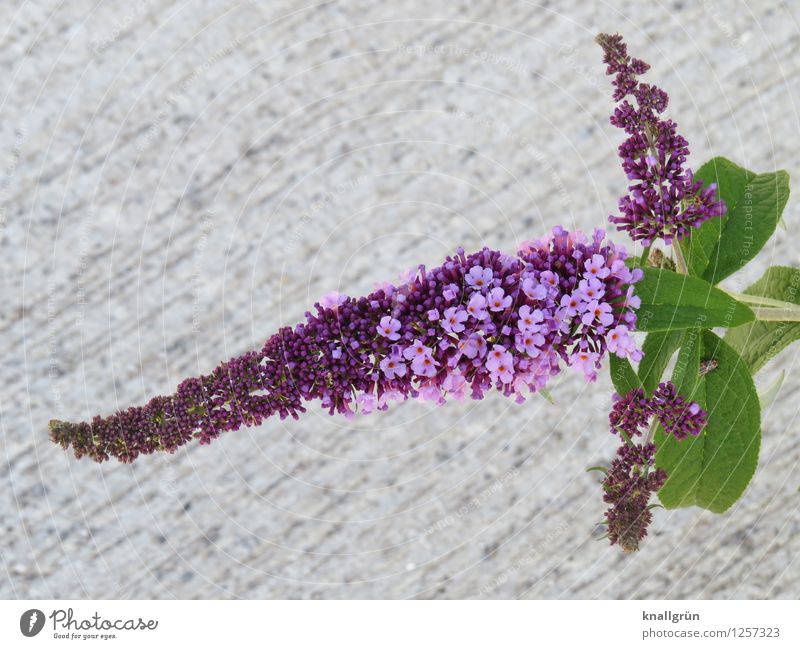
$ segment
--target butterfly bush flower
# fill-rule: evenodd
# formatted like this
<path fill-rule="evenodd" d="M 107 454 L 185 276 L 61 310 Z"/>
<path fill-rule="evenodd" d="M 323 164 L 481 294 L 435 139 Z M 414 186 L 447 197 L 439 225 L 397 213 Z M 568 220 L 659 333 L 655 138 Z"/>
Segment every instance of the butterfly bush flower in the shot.
<path fill-rule="evenodd" d="M 677 393 L 677 389 L 670 381 L 659 385 L 651 400 L 652 408 L 659 422 L 667 435 L 672 435 L 679 441 L 685 439 L 690 435 L 695 436 L 699 435 L 707 423 L 707 413 L 700 408 L 699 404 L 692 402 L 687 402 L 684 397 Z"/>
<path fill-rule="evenodd" d="M 689 154 L 688 142 L 677 132 L 677 123 L 660 117 L 667 107 L 669 97 L 662 89 L 638 80 L 651 66 L 643 61 L 630 57 L 622 36 L 601 34 L 596 38 L 603 50 L 607 75 L 614 75 L 614 100 L 618 105 L 610 119 L 611 123 L 625 131 L 629 137 L 618 147 L 623 169 L 630 182 L 628 193 L 619 200 L 620 215 L 608 217 L 620 231 L 627 231 L 634 241 L 639 240 L 648 247 L 658 238 L 667 243 L 684 238 L 693 227 L 699 227 L 705 220 L 724 215 L 725 205 L 717 196 L 716 185 L 702 186 L 702 182 L 694 179 L 691 169 L 684 165 Z"/>
<path fill-rule="evenodd" d="M 400 336 L 398 332 L 401 326 L 400 322 L 390 316 L 384 316 L 381 320 L 377 328 L 378 333 L 382 336 L 386 337 L 389 340 L 395 341 L 400 339 Z"/>
<path fill-rule="evenodd" d="M 604 501 L 611 505 L 606 514 L 606 524 L 611 545 L 618 544 L 625 553 L 638 551 L 640 542 L 646 537 L 648 528 L 652 520 L 652 513 L 648 503 L 652 494 L 663 486 L 667 477 L 663 469 L 654 468 L 655 445 L 650 443 L 635 445 L 622 444 L 612 462 L 603 483 Z"/>
<path fill-rule="evenodd" d="M 543 387 L 566 366 L 577 368 L 592 381 L 607 350 L 634 359 L 638 353 L 631 334 L 637 322 L 630 287 L 641 278 L 641 272 L 625 266 L 625 250 L 605 241 L 600 229 L 591 238 L 556 227 L 548 237 L 523 243 L 515 258 L 487 248 L 469 255 L 460 249 L 439 267 L 429 270 L 423 266 L 396 285 L 385 283 L 367 296 L 356 299 L 332 292 L 295 328 L 283 327 L 257 351 L 249 352 L 219 365 L 211 374 L 185 380 L 171 396 L 158 396 L 142 407 L 134 407 L 84 423 L 51 422 L 51 439 L 99 462 L 114 457 L 123 462 L 160 450 L 172 451 L 194 439 L 207 444 L 223 432 L 259 424 L 272 416 L 298 418 L 309 401 L 318 401 L 331 413 L 350 417 L 387 409 L 391 402 L 412 398 L 440 403 L 469 396 L 478 400 L 493 389 L 520 402 Z M 591 302 L 581 296 L 581 282 L 589 282 L 596 292 Z M 609 332 L 614 332 L 614 344 L 609 346 Z"/>
<path fill-rule="evenodd" d="M 465 330 L 465 326 L 464 322 L 469 318 L 469 313 L 462 308 L 458 307 L 451 307 L 445 310 L 442 326 L 448 333 L 457 334 Z"/>
<path fill-rule="evenodd" d="M 623 432 L 629 439 L 639 435 L 654 416 L 667 435 L 672 435 L 679 441 L 686 439 L 689 435 L 696 436 L 701 433 L 707 422 L 707 413 L 695 402 L 688 402 L 682 395 L 678 394 L 676 386 L 670 382 L 664 382 L 659 385 L 651 397 L 647 398 L 641 388 L 634 390 L 623 396 L 616 394 L 612 396 L 613 404 L 609 417 L 612 433 Z"/>
<path fill-rule="evenodd" d="M 646 440 L 642 443 L 634 443 L 634 439 L 649 429 L 652 419 L 662 425 L 666 434 L 674 436 L 679 441 L 690 435 L 699 435 L 707 423 L 707 414 L 696 402 L 689 402 L 677 393 L 677 389 L 670 381 L 660 384 L 651 397 L 647 397 L 643 389 L 636 389 L 623 396 L 614 393 L 612 409 L 609 415 L 609 423 L 612 434 L 620 433 L 623 440 L 602 484 L 604 492 L 604 501 L 611 505 L 606 514 L 606 522 L 610 543 L 619 545 L 626 552 L 636 551 L 647 533 L 647 529 L 652 520 L 649 502 L 652 495 L 665 484 L 667 476 L 663 469 L 654 468 L 655 445 Z"/>
<path fill-rule="evenodd" d="M 487 303 L 486 299 L 482 294 L 475 292 L 470 298 L 466 308 L 466 313 L 477 321 L 481 321 L 486 319 L 489 317 L 486 309 Z"/>

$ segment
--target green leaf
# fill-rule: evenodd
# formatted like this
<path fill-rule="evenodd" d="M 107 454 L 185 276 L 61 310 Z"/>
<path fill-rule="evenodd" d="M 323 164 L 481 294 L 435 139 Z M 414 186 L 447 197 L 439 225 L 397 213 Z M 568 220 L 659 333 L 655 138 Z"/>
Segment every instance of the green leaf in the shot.
<path fill-rule="evenodd" d="M 690 273 L 715 284 L 745 265 L 760 251 L 775 231 L 789 196 L 789 177 L 785 171 L 757 174 L 747 170 L 724 158 L 718 157 L 707 162 L 698 169 L 695 176 L 704 182 L 704 187 L 716 182 L 719 196 L 728 208 L 723 218 L 711 218 L 680 243 Z"/>
<path fill-rule="evenodd" d="M 756 321 L 729 330 L 725 337 L 726 342 L 736 349 L 745 361 L 753 375 L 770 360 L 791 343 L 800 338 L 800 322 Z M 746 294 L 769 298 L 800 305 L 800 269 L 787 267 L 775 266 L 768 269 L 760 279 L 743 292 Z"/>
<path fill-rule="evenodd" d="M 619 395 L 626 395 L 631 391 L 643 387 L 642 383 L 627 358 L 620 358 L 615 354 L 609 353 L 609 366 L 611 378 L 614 386 Z"/>
<path fill-rule="evenodd" d="M 663 331 L 701 327 L 707 328 L 718 327 L 733 327 L 752 321 L 755 317 L 750 308 L 742 304 L 726 293 L 699 278 L 673 272 L 665 269 L 643 268 L 644 278 L 635 285 L 635 294 L 643 301 L 637 312 L 637 331 Z"/>
<path fill-rule="evenodd" d="M 672 331 L 655 331 L 647 334 L 642 347 L 643 357 L 639 364 L 638 370 L 640 379 L 647 394 L 651 394 L 658 385 L 663 374 L 670 360 L 680 344 L 683 334 L 682 330 Z"/>
<path fill-rule="evenodd" d="M 756 468 L 761 437 L 759 400 L 748 367 L 736 351 L 710 331 L 691 330 L 686 332 L 677 361 L 673 379 L 680 392 L 688 399 L 695 401 L 708 412 L 708 424 L 700 435 L 680 441 L 666 436 L 661 428 L 656 432 L 657 453 L 656 464 L 667 472 L 668 478 L 658 497 L 667 509 L 696 505 L 717 513 L 723 513 L 741 496 Z M 716 361 L 716 367 L 701 375 L 700 364 L 711 360 Z"/>

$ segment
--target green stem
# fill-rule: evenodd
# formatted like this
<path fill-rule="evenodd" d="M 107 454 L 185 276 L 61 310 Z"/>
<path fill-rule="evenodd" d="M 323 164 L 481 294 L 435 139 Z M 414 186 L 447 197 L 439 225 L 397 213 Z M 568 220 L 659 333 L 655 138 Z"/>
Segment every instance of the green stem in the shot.
<path fill-rule="evenodd" d="M 651 248 L 652 247 L 648 246 L 644 248 L 642 253 L 640 257 L 639 264 L 642 267 L 646 267 L 647 263 L 650 253 Z"/>
<path fill-rule="evenodd" d="M 685 258 L 679 243 L 676 241 L 672 244 L 672 248 L 674 253 L 677 272 L 684 274 L 688 274 L 688 269 Z"/>
<path fill-rule="evenodd" d="M 732 297 L 743 303 L 759 306 L 773 307 L 787 309 L 797 308 L 798 305 L 788 302 L 760 296 L 744 294 L 726 290 L 725 292 Z"/>
<path fill-rule="evenodd" d="M 790 308 L 755 307 L 752 310 L 756 316 L 756 319 L 760 321 L 769 321 L 800 322 L 800 307 L 794 306 Z"/>
<path fill-rule="evenodd" d="M 650 426 L 646 435 L 644 439 L 643 444 L 645 446 L 650 443 L 654 441 L 654 436 L 659 424 L 657 417 L 653 417 Z M 650 466 L 646 465 L 644 469 L 644 478 L 646 479 L 649 473 Z"/>
<path fill-rule="evenodd" d="M 617 426 L 616 428 L 620 435 L 624 440 L 627 444 L 627 445 L 634 449 L 637 447 L 636 446 L 627 434 L 627 433 Z"/>
<path fill-rule="evenodd" d="M 653 419 L 644 440 L 643 444 L 646 445 L 652 442 L 654 438 L 655 432 L 658 426 L 659 422 L 657 418 L 653 416 Z"/>

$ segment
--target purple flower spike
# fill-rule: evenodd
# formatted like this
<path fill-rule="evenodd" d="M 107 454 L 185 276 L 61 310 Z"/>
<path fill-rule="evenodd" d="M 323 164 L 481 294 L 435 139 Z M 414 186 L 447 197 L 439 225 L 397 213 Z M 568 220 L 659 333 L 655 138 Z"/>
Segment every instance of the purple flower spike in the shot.
<path fill-rule="evenodd" d="M 635 552 L 647 534 L 647 530 L 652 520 L 652 514 L 648 504 L 652 494 L 664 485 L 667 475 L 662 469 L 655 469 L 653 465 L 656 447 L 652 444 L 634 445 L 623 443 L 617 451 L 617 456 L 612 462 L 603 484 L 605 502 L 611 505 L 606 514 L 606 524 L 611 545 L 618 544 L 624 552 Z"/>
<path fill-rule="evenodd" d="M 390 402 L 413 398 L 440 403 L 470 395 L 477 400 L 493 389 L 518 401 L 539 390 L 565 366 L 576 367 L 591 381 L 611 345 L 618 355 L 636 358 L 640 353 L 630 336 L 636 321 L 636 301 L 630 290 L 642 274 L 625 267 L 625 250 L 603 242 L 604 234 L 598 230 L 590 241 L 579 232 L 570 233 L 557 226 L 549 237 L 522 244 L 516 258 L 486 248 L 468 256 L 461 250 L 434 270 L 423 267 L 396 286 L 386 283 L 366 297 L 353 298 L 331 293 L 301 325 L 282 328 L 259 349 L 221 364 L 211 374 L 183 381 L 174 395 L 154 398 L 148 404 L 82 423 L 50 422 L 51 438 L 80 457 L 86 455 L 99 462 L 114 457 L 124 462 L 161 450 L 171 452 L 194 439 L 206 444 L 224 432 L 258 424 L 272 416 L 299 418 L 308 401 L 318 400 L 331 413 L 347 417 L 387 409 Z M 596 298 L 588 302 L 579 295 L 581 282 L 590 282 Z M 608 343 L 609 331 L 615 332 L 613 344 Z"/>
<path fill-rule="evenodd" d="M 612 410 L 609 415 L 609 422 L 612 433 L 621 432 L 626 436 L 617 452 L 617 457 L 612 461 L 603 484 L 605 502 L 613 505 L 606 511 L 606 522 L 610 543 L 619 545 L 626 552 L 636 551 L 647 533 L 647 529 L 652 520 L 652 514 L 648 504 L 652 494 L 663 486 L 668 477 L 663 469 L 655 469 L 654 462 L 656 447 L 646 439 L 644 444 L 635 444 L 632 440 L 644 432 L 653 418 L 662 425 L 667 435 L 673 435 L 680 441 L 688 436 L 701 434 L 707 420 L 707 415 L 697 403 L 686 401 L 670 381 L 659 385 L 652 397 L 647 397 L 641 388 L 633 390 L 623 396 L 614 393 Z"/>
<path fill-rule="evenodd" d="M 676 387 L 670 382 L 660 384 L 653 394 L 652 407 L 655 414 L 667 435 L 673 435 L 679 441 L 685 439 L 690 435 L 696 436 L 701 433 L 707 422 L 707 413 L 701 409 L 697 403 L 686 401 L 677 391 Z"/>
<path fill-rule="evenodd" d="M 610 119 L 612 124 L 624 130 L 630 136 L 618 147 L 622 167 L 631 183 L 628 187 L 629 193 L 619 200 L 620 215 L 608 218 L 621 231 L 626 231 L 633 240 L 649 247 L 658 237 L 668 244 L 685 237 L 691 229 L 698 227 L 708 219 L 725 214 L 725 203 L 718 199 L 715 185 L 702 189 L 702 182 L 694 180 L 691 169 L 684 167 L 689 152 L 688 143 L 677 131 L 677 125 L 671 120 L 663 120 L 659 116 L 667 107 L 669 95 L 655 86 L 641 82 L 636 79 L 649 69 L 649 65 L 628 55 L 627 47 L 620 35 L 599 34 L 597 40 L 603 50 L 608 75 L 615 75 L 613 100 L 620 103 Z M 628 97 L 635 101 L 635 105 L 629 102 Z"/>
<path fill-rule="evenodd" d="M 623 396 L 616 394 L 612 395 L 613 405 L 609 417 L 609 421 L 612 434 L 622 430 L 630 439 L 637 436 L 648 426 L 652 417 L 656 418 L 668 436 L 673 436 L 679 441 L 686 439 L 689 435 L 696 436 L 701 433 L 707 422 L 707 413 L 695 402 L 690 402 L 678 393 L 676 386 L 669 381 L 660 384 L 651 397 L 646 397 L 642 389 L 636 389 Z"/>
<path fill-rule="evenodd" d="M 623 397 L 617 394 L 612 395 L 613 406 L 609 416 L 609 423 L 613 434 L 620 429 L 631 438 L 640 434 L 646 429 L 653 413 L 649 399 L 645 397 L 644 390 L 640 388 L 630 392 Z"/>

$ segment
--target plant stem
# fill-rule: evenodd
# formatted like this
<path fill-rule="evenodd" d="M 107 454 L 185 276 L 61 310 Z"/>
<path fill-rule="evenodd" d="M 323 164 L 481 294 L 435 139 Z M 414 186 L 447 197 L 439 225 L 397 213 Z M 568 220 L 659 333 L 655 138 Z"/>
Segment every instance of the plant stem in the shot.
<path fill-rule="evenodd" d="M 756 307 L 752 309 L 758 321 L 777 321 L 800 322 L 800 307 L 794 306 L 789 308 Z"/>
<path fill-rule="evenodd" d="M 654 417 L 649 428 L 644 440 L 643 444 L 646 445 L 652 442 L 657 428 L 659 423 L 658 418 Z"/>
<path fill-rule="evenodd" d="M 647 264 L 651 248 L 652 247 L 648 246 L 644 248 L 639 260 L 639 266 L 645 267 Z"/>
<path fill-rule="evenodd" d="M 790 302 L 782 301 L 760 296 L 744 294 L 726 290 L 727 294 L 741 302 L 758 306 L 774 307 L 778 308 L 789 309 L 797 308 L 797 305 Z"/>
<path fill-rule="evenodd" d="M 723 289 L 729 295 L 740 302 L 751 305 L 757 319 L 761 321 L 783 321 L 800 322 L 800 305 L 789 302 L 774 299 L 766 297 L 746 294 Z"/>
<path fill-rule="evenodd" d="M 636 446 L 627 434 L 626 432 L 621 429 L 622 428 L 617 427 L 617 431 L 621 434 L 620 435 L 627 444 L 629 446 L 635 450 Z"/>
<path fill-rule="evenodd" d="M 672 248 L 674 253 L 677 272 L 684 274 L 688 274 L 688 270 L 685 258 L 678 242 L 676 241 L 672 244 Z"/>

